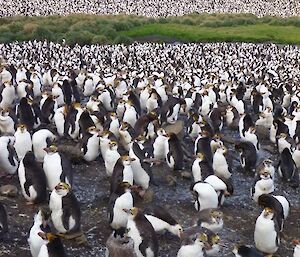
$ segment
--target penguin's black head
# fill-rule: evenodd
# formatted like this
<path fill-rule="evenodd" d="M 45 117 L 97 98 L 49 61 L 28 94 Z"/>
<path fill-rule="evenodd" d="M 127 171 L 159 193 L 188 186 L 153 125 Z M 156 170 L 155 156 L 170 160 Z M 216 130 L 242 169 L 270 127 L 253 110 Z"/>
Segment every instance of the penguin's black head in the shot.
<path fill-rule="evenodd" d="M 35 157 L 33 152 L 31 151 L 30 151 L 26 153 L 23 159 L 23 163 L 25 166 L 29 165 L 33 165 L 31 164 L 35 163 Z"/>
<path fill-rule="evenodd" d="M 273 205 L 273 196 L 269 194 L 263 194 L 259 196 L 258 199 L 258 204 L 263 207 L 272 207 Z"/>

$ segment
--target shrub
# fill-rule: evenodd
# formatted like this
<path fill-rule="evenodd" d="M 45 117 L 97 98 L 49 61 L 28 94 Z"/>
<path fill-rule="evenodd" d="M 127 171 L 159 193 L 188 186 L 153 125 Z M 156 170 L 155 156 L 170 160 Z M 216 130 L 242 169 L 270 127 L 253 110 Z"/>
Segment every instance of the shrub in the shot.
<path fill-rule="evenodd" d="M 127 45 L 132 43 L 133 41 L 132 39 L 128 37 L 123 35 L 120 35 L 116 37 L 114 41 L 115 44 L 125 44 Z"/>
<path fill-rule="evenodd" d="M 106 36 L 102 35 L 97 35 L 93 37 L 92 40 L 92 44 L 108 44 L 109 42 L 109 41 Z"/>
<path fill-rule="evenodd" d="M 36 39 L 37 40 L 45 40 L 45 39 L 50 41 L 54 40 L 54 36 L 52 32 L 48 29 L 44 27 L 40 26 L 39 26 L 37 27 L 36 27 L 32 33 L 32 38 Z"/>
<path fill-rule="evenodd" d="M 94 35 L 87 31 L 69 31 L 66 35 L 66 43 L 70 45 L 80 44 L 79 45 L 91 44 L 93 36 Z"/>

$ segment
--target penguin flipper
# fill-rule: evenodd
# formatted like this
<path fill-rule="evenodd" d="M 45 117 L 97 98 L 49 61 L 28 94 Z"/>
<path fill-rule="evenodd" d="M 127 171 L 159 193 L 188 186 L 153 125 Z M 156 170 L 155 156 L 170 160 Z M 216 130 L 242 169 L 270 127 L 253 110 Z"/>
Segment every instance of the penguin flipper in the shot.
<path fill-rule="evenodd" d="M 10 163 L 12 166 L 16 166 L 15 160 L 13 159 L 18 159 L 17 156 L 17 154 L 14 147 L 11 145 L 10 144 L 10 139 L 9 142 L 7 146 L 7 149 L 9 154 L 8 159 Z"/>
<path fill-rule="evenodd" d="M 32 180 L 29 178 L 27 178 L 25 183 L 24 184 L 24 189 L 27 195 L 30 197 L 29 187 L 32 185 Z"/>

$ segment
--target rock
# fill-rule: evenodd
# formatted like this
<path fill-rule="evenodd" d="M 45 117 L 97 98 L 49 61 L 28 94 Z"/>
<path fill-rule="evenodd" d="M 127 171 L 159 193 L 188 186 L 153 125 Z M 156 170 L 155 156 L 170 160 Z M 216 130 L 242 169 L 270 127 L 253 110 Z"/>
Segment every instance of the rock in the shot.
<path fill-rule="evenodd" d="M 119 256 L 126 257 L 137 257 L 137 256 L 134 250 L 134 244 L 132 239 L 127 237 L 126 236 L 122 238 L 118 237 L 116 238 L 111 234 L 108 239 L 106 243 L 106 248 L 107 246 L 106 253 L 106 257 L 121 257 Z"/>
<path fill-rule="evenodd" d="M 166 178 L 166 180 L 168 184 L 168 186 L 175 186 L 177 183 L 177 181 L 175 177 L 171 175 L 167 175 Z"/>
<path fill-rule="evenodd" d="M 163 127 L 167 133 L 173 133 L 177 135 L 179 139 L 182 139 L 183 137 L 184 122 L 180 120 L 179 121 L 175 121 L 177 122 L 173 124 L 168 124 L 164 126 Z"/>
<path fill-rule="evenodd" d="M 181 177 L 187 179 L 191 179 L 192 177 L 192 176 L 191 172 L 186 171 L 182 171 L 181 173 Z"/>
<path fill-rule="evenodd" d="M 12 185 L 3 185 L 5 186 L 1 186 L 0 189 L 0 194 L 4 196 L 12 197 L 16 197 L 18 194 L 18 190 L 16 186 Z"/>

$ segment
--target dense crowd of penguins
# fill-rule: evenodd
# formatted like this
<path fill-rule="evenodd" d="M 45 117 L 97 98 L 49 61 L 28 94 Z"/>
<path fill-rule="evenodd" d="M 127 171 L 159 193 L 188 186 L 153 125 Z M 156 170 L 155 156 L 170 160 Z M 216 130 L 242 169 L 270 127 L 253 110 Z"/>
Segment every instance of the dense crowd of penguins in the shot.
<path fill-rule="evenodd" d="M 81 216 L 80 205 L 72 191 L 74 171 L 68 156 L 59 150 L 61 140 L 72 140 L 80 143 L 80 158 L 86 163 L 97 162 L 104 167 L 110 182 L 108 209 L 112 234 L 108 240 L 107 256 L 158 257 L 159 245 L 156 233 L 166 230 L 180 238 L 182 243 L 177 256 L 186 257 L 218 256 L 220 249 L 220 238 L 217 233 L 223 229 L 223 216 L 220 209 L 226 198 L 233 194 L 232 168 L 224 141 L 224 128 L 238 131 L 240 138 L 233 144 L 240 159 L 241 170 L 253 181 L 253 187 L 249 191 L 254 205 L 263 210 L 256 221 L 254 232 L 254 247 L 239 245 L 234 248 L 233 254 L 237 257 L 272 255 L 277 252 L 284 229 L 284 223 L 289 213 L 290 203 L 283 195 L 273 195 L 275 177 L 281 178 L 281 182 L 292 188 L 299 187 L 300 147 L 299 47 L 291 46 L 216 43 L 212 44 L 138 44 L 128 45 L 71 47 L 52 43 L 34 41 L 0 45 L 1 62 L 0 77 L 0 164 L 2 176 L 17 174 L 24 199 L 30 204 L 49 203 L 49 210 L 43 209 L 36 214 L 29 235 L 28 242 L 33 257 L 67 256 L 60 238 L 69 238 L 81 234 Z M 135 206 L 135 199 L 145 197 L 155 179 L 151 169 L 157 165 L 165 165 L 177 175 L 187 169 L 194 180 L 189 189 L 194 197 L 195 212 L 199 212 L 199 221 L 193 227 L 183 228 L 163 207 L 154 205 L 148 210 L 142 210 Z M 258 127 L 269 131 L 269 140 L 276 146 L 279 164 L 275 165 L 270 159 L 263 159 L 259 164 L 260 142 L 257 132 Z M 0 236 L 4 237 L 8 230 L 8 223 L 4 207 L 0 204 Z M 300 241 L 295 240 L 294 257 L 300 257 Z M 113 242 L 123 238 L 129 239 L 131 247 Z"/>
<path fill-rule="evenodd" d="M 13 16 L 17 15 L 30 16 L 65 15 L 74 13 L 97 14 L 105 15 L 110 14 L 131 14 L 152 17 L 180 16 L 191 13 L 250 13 L 260 17 L 268 15 L 286 17 L 299 15 L 300 11 L 300 3 L 296 0 L 184 0 L 180 1 L 174 0 L 163 0 L 159 1 L 155 0 L 146 1 L 122 0 L 112 0 L 108 1 L 92 0 L 30 0 L 25 2 L 21 0 L 8 0 L 6 1 L 1 1 L 0 16 Z"/>

